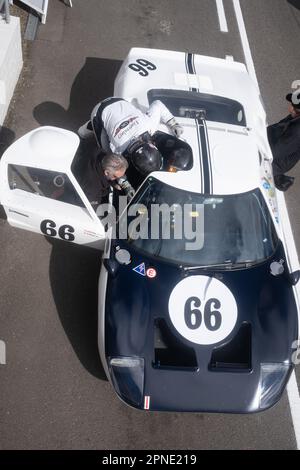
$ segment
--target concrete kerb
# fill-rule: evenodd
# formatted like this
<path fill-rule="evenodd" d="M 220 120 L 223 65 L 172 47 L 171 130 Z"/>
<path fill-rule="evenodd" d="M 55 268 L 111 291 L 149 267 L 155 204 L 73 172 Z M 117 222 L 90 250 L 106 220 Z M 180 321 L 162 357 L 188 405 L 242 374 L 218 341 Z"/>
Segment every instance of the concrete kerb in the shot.
<path fill-rule="evenodd" d="M 18 17 L 11 16 L 9 25 L 6 21 L 4 17 L 0 17 L 0 128 L 3 125 L 15 87 L 18 81 L 19 76 L 23 66 L 23 62 L 21 42 L 21 36 L 20 21 Z"/>

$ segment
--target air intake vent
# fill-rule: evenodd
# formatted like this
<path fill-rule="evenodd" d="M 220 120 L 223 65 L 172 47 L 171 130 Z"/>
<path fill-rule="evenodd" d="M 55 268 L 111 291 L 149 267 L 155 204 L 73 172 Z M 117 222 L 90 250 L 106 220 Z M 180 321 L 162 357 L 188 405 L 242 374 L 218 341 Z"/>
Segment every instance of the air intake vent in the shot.
<path fill-rule="evenodd" d="M 198 368 L 196 356 L 194 350 L 184 344 L 176 337 L 171 333 L 165 320 L 163 319 L 156 319 L 154 324 L 155 332 L 154 339 L 155 359 L 152 365 L 157 368 L 172 368 L 196 370 Z"/>
<path fill-rule="evenodd" d="M 251 360 L 251 325 L 247 323 L 243 323 L 235 337 L 230 342 L 223 346 L 215 349 L 214 348 L 209 366 L 209 370 L 216 371 L 241 372 L 248 372 L 252 369 Z"/>

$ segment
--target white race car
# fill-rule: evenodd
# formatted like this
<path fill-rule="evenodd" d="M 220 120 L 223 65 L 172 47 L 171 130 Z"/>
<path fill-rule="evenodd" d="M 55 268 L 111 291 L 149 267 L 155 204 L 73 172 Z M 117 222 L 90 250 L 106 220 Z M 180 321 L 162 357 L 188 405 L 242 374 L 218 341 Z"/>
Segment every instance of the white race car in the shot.
<path fill-rule="evenodd" d="M 11 225 L 75 243 L 83 244 L 104 250 L 99 286 L 99 311 L 98 344 L 103 365 L 108 377 L 120 398 L 129 405 L 142 409 L 184 411 L 233 412 L 250 413 L 268 408 L 279 400 L 293 368 L 291 346 L 298 337 L 298 300 L 295 286 L 299 279 L 299 271 L 291 268 L 278 207 L 271 166 L 272 157 L 266 134 L 266 115 L 257 89 L 243 65 L 228 58 L 224 60 L 186 53 L 136 48 L 130 51 L 116 78 L 114 96 L 126 99 L 144 111 L 152 101 L 159 99 L 167 106 L 184 130 L 182 142 L 192 150 L 192 162 L 186 168 L 178 171 L 163 170 L 150 174 L 141 185 L 117 224 L 116 236 L 112 237 L 113 227 L 105 231 L 103 220 L 98 217 L 80 185 L 77 165 L 79 138 L 72 132 L 52 127 L 41 127 L 19 139 L 4 153 L 0 165 L 0 199 Z M 137 203 L 140 208 L 137 216 L 146 218 L 147 228 L 151 225 L 152 205 L 168 204 L 173 210 L 168 216 L 172 232 L 174 216 L 186 206 L 191 207 L 186 217 L 200 230 L 193 232 L 199 243 L 198 249 L 186 249 L 191 239 L 184 236 L 137 238 L 129 232 L 120 238 L 120 228 L 126 215 L 131 222 L 136 218 L 129 210 Z M 168 130 L 162 125 L 160 131 L 168 137 Z M 167 149 L 169 140 L 166 136 L 163 149 Z"/>

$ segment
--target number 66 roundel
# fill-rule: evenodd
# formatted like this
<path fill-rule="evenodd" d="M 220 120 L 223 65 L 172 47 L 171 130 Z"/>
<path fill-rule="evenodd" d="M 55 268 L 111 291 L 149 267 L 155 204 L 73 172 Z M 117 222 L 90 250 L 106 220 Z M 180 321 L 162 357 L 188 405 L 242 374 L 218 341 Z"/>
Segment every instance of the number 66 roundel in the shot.
<path fill-rule="evenodd" d="M 218 343 L 224 339 L 231 333 L 235 326 L 237 319 L 237 305 L 234 297 L 230 290 L 221 282 L 217 279 L 205 276 L 191 276 L 183 280 L 176 285 L 171 293 L 168 306 L 170 318 L 177 331 L 186 339 L 196 344 L 207 345 Z"/>

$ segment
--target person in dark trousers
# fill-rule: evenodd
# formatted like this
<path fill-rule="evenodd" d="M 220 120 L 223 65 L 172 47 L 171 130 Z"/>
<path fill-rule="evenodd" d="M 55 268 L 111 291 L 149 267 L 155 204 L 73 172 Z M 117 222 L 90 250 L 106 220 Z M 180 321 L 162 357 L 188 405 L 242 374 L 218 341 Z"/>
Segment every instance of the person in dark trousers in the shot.
<path fill-rule="evenodd" d="M 269 126 L 267 130 L 270 145 L 273 155 L 273 171 L 275 184 L 276 188 L 282 191 L 286 191 L 294 182 L 294 178 L 284 174 L 292 169 L 300 159 L 300 95 L 299 91 L 294 93 L 290 93 L 285 97 L 289 103 L 289 115 L 279 122 Z"/>
<path fill-rule="evenodd" d="M 183 133 L 183 129 L 177 122 L 174 117 L 168 109 L 161 101 L 157 100 L 153 101 L 145 114 L 131 103 L 121 98 L 110 97 L 103 101 L 96 106 L 92 112 L 90 120 L 83 125 L 78 130 L 79 135 L 83 140 L 93 133 L 99 147 L 117 153 L 122 154 L 144 175 L 154 171 L 158 171 L 162 165 L 162 157 L 155 143 L 155 135 L 158 130 L 160 123 L 165 123 L 177 138 Z"/>
<path fill-rule="evenodd" d="M 100 204 L 108 201 L 108 196 L 110 191 L 110 187 L 114 187 L 119 190 L 123 189 L 122 185 L 124 178 L 126 181 L 126 176 L 125 174 L 128 167 L 128 162 L 122 155 L 98 153 L 99 154 L 93 156 L 88 160 L 84 175 L 80 183 L 84 191 L 92 206 L 95 208 Z"/>

